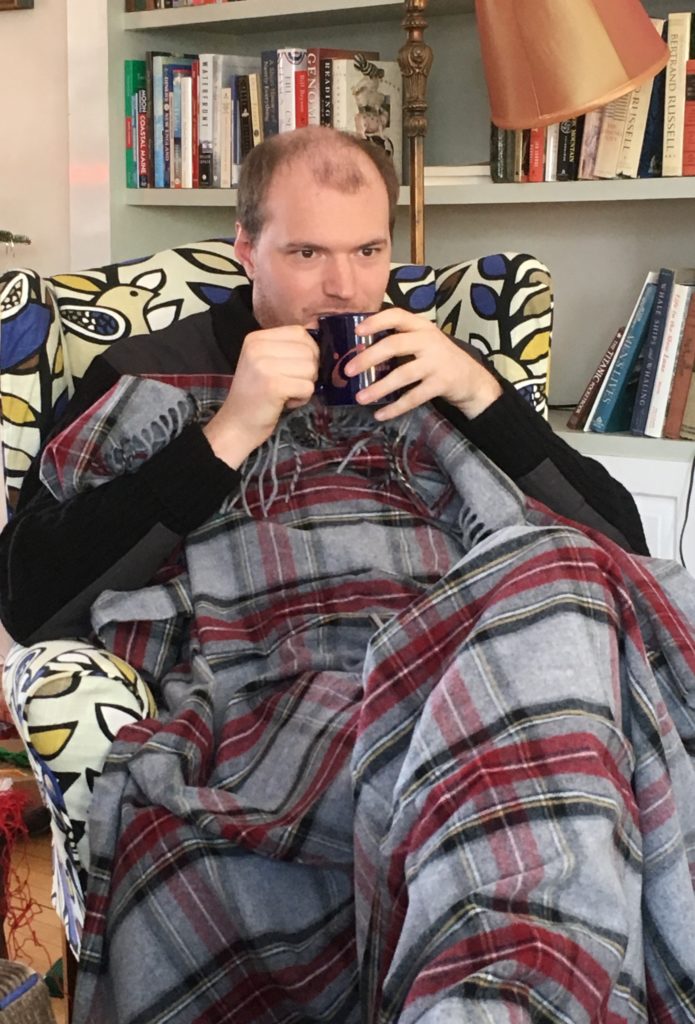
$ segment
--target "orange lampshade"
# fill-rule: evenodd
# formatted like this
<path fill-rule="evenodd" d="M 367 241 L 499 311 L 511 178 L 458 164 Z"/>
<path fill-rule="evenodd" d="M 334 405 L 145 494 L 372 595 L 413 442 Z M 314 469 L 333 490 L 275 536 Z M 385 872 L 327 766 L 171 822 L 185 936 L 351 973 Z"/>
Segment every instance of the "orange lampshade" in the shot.
<path fill-rule="evenodd" d="M 640 0 L 476 0 L 478 28 L 493 121 L 498 127 L 516 129 L 538 127 L 570 118 L 607 103 L 632 90 L 662 69 L 668 60 L 668 48 L 652 24 Z"/>

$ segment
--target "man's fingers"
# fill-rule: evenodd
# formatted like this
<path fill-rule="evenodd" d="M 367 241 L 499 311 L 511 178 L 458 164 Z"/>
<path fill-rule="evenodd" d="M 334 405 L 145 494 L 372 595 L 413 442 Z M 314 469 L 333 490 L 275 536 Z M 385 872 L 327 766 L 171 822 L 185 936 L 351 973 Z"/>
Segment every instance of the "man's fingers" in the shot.
<path fill-rule="evenodd" d="M 374 413 L 375 419 L 379 421 L 387 421 L 410 411 L 424 404 L 436 396 L 437 392 L 429 381 L 424 381 L 399 397 L 396 401 L 377 408 Z"/>

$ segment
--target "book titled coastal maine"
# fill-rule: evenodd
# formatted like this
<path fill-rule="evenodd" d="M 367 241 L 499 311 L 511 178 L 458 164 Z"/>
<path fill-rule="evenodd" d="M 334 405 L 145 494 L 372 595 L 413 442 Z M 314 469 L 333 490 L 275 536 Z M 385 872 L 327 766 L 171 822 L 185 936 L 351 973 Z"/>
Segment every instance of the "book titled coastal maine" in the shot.
<path fill-rule="evenodd" d="M 392 157 L 399 181 L 402 182 L 402 79 L 398 61 L 372 61 L 359 54 L 353 59 L 333 60 L 333 126 L 346 131 L 355 132 L 381 148 Z"/>

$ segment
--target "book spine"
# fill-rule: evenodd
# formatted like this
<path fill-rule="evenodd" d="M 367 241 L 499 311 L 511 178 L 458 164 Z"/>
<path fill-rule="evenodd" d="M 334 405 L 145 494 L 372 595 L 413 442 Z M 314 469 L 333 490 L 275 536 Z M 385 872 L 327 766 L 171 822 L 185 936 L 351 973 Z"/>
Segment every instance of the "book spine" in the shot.
<path fill-rule="evenodd" d="M 663 432 L 664 437 L 672 439 L 678 439 L 680 435 L 681 425 L 683 421 L 686 403 L 695 365 L 695 295 L 691 294 L 686 314 L 682 338 L 674 371 L 673 380 Z"/>
<path fill-rule="evenodd" d="M 546 133 L 545 174 L 545 181 L 548 182 L 557 180 L 557 158 L 559 143 L 559 123 L 554 123 L 547 126 Z"/>
<path fill-rule="evenodd" d="M 628 108 L 631 101 L 631 92 L 609 103 L 605 107 L 597 149 L 594 170 L 594 175 L 599 178 L 616 178 L 617 167 L 622 148 Z"/>
<path fill-rule="evenodd" d="M 163 187 L 170 187 L 172 183 L 171 152 L 172 142 L 173 96 L 173 65 L 165 63 L 162 73 L 163 105 L 163 122 L 162 143 L 163 165 Z"/>
<path fill-rule="evenodd" d="M 188 189 L 193 188 L 193 75 L 180 77 L 181 130 L 180 149 L 180 187 Z"/>
<path fill-rule="evenodd" d="M 597 149 L 604 112 L 604 108 L 600 107 L 587 113 L 584 120 L 584 126 L 580 149 L 580 156 L 577 175 L 578 180 L 592 180 L 595 176 L 594 172 Z"/>
<path fill-rule="evenodd" d="M 544 178 L 545 134 L 545 128 L 530 128 L 529 147 L 529 162 L 528 181 L 534 183 L 542 182 Z"/>
<path fill-rule="evenodd" d="M 683 151 L 682 174 L 688 176 L 695 175 L 695 59 L 690 59 L 686 64 L 685 97 L 683 142 Z"/>
<path fill-rule="evenodd" d="M 663 431 L 675 364 L 680 344 L 687 310 L 693 286 L 674 281 L 672 288 L 662 342 L 644 434 L 651 437 L 661 437 Z"/>
<path fill-rule="evenodd" d="M 320 124 L 324 126 L 332 126 L 333 122 L 333 60 L 330 58 L 321 58 L 319 70 L 320 80 Z"/>
<path fill-rule="evenodd" d="M 216 144 L 219 162 L 218 187 L 223 188 L 230 188 L 232 183 L 233 119 L 233 99 L 231 86 L 226 86 L 221 88 L 219 92 L 217 137 Z"/>
<path fill-rule="evenodd" d="M 192 73 L 191 80 L 192 84 L 191 107 L 192 131 L 191 139 L 192 151 L 191 155 L 192 173 L 192 178 L 191 187 L 195 189 L 199 188 L 199 100 L 200 78 L 200 64 L 199 60 L 195 60 L 192 65 Z"/>
<path fill-rule="evenodd" d="M 348 61 L 344 59 L 333 59 L 332 64 L 332 127 L 342 130 L 354 130 L 354 124 L 348 125 L 347 81 L 347 67 Z"/>
<path fill-rule="evenodd" d="M 263 127 L 261 91 L 260 75 L 255 72 L 249 74 L 249 94 L 251 114 L 251 121 L 253 146 L 259 145 L 264 139 Z"/>
<path fill-rule="evenodd" d="M 277 52 L 273 50 L 262 51 L 261 58 L 262 92 L 263 116 L 263 132 L 265 137 L 276 134 L 279 130 L 278 115 L 278 107 Z"/>
<path fill-rule="evenodd" d="M 149 155 L 147 93 L 146 89 L 140 88 L 137 95 L 137 137 L 136 141 L 138 188 L 150 188 L 150 178 Z"/>
<path fill-rule="evenodd" d="M 251 108 L 249 75 L 237 75 L 236 80 L 236 92 L 238 107 L 239 141 L 239 158 L 237 162 L 241 162 L 246 157 L 253 147 L 253 131 L 251 117 Z"/>
<path fill-rule="evenodd" d="M 295 70 L 306 70 L 306 50 L 295 48 L 278 49 L 278 109 L 279 131 L 283 132 L 292 130 L 296 127 L 297 97 L 295 82 Z"/>
<path fill-rule="evenodd" d="M 637 176 L 640 178 L 657 177 L 661 176 L 662 168 L 662 151 L 664 112 L 664 102 L 666 70 L 665 68 L 653 78 L 651 96 L 646 121 L 643 144 L 640 153 Z M 665 19 L 651 18 L 652 23 L 661 36 L 665 41 L 668 34 Z"/>
<path fill-rule="evenodd" d="M 158 188 L 165 187 L 164 166 L 164 96 L 163 73 L 163 56 L 158 54 L 153 56 L 152 71 L 153 138 L 153 156 L 154 186 Z"/>
<path fill-rule="evenodd" d="M 578 145 L 581 141 L 581 125 L 578 118 L 571 118 L 560 123 L 556 175 L 557 181 L 576 181 L 578 170 L 578 156 L 579 150 Z"/>
<path fill-rule="evenodd" d="M 138 85 L 136 67 L 136 61 L 127 59 L 124 63 L 124 113 L 125 135 L 125 157 L 126 187 L 131 188 L 139 187 L 137 164 L 137 139 L 137 118 L 134 123 L 133 113 L 134 107 L 137 102 Z"/>
<path fill-rule="evenodd" d="M 201 54 L 199 60 L 198 136 L 198 164 L 199 188 L 208 188 L 212 186 L 213 102 L 213 54 Z"/>
<path fill-rule="evenodd" d="M 640 156 L 644 139 L 647 118 L 653 85 L 653 79 L 644 83 L 633 91 L 630 96 L 621 151 L 617 162 L 616 173 L 618 177 L 637 178 Z"/>
<path fill-rule="evenodd" d="M 307 75 L 306 58 L 305 56 L 304 67 L 294 67 L 294 85 L 295 95 L 294 99 L 295 107 L 295 128 L 307 127 L 308 123 L 308 84 Z"/>
<path fill-rule="evenodd" d="M 682 175 L 685 96 L 686 63 L 689 55 L 691 16 L 690 12 L 673 12 L 668 17 L 668 35 L 669 57 L 666 72 L 664 111 L 662 174 L 666 176 L 678 176 Z"/>
<path fill-rule="evenodd" d="M 636 305 L 617 349 L 614 361 L 606 378 L 605 385 L 589 424 L 591 431 L 604 432 L 626 429 L 630 424 L 631 403 L 627 396 L 627 386 L 643 345 L 656 292 L 656 275 L 650 272 L 642 288 Z"/>
<path fill-rule="evenodd" d="M 315 47 L 307 48 L 307 123 L 311 125 L 321 125 L 320 72 L 319 62 L 320 58 L 320 49 Z"/>
<path fill-rule="evenodd" d="M 663 267 L 659 274 L 653 312 L 649 325 L 644 354 L 630 426 L 631 433 L 641 437 L 645 430 L 656 371 L 674 275 L 673 271 Z"/>
<path fill-rule="evenodd" d="M 594 372 L 588 382 L 575 408 L 568 419 L 567 428 L 578 430 L 582 429 L 591 410 L 601 384 L 613 360 L 615 352 L 624 332 L 624 328 L 622 327 L 617 330 Z"/>

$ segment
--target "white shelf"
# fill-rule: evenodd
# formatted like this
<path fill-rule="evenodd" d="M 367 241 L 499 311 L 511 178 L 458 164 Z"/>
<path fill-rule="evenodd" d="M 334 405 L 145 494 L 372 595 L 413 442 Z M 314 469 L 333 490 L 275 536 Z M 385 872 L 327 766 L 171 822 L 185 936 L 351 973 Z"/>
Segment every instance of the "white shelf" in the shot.
<path fill-rule="evenodd" d="M 432 185 L 425 188 L 426 204 L 430 206 L 501 205 L 532 203 L 587 202 L 686 199 L 695 199 L 695 177 L 675 178 L 522 184 Z M 164 189 L 131 189 L 126 192 L 126 204 L 131 206 L 172 207 L 191 206 L 196 207 L 223 207 L 236 205 L 236 189 L 204 189 L 200 190 Z M 409 205 L 409 188 L 401 187 L 398 205 Z M 239 0 L 240 4 L 251 0 Z"/>
<path fill-rule="evenodd" d="M 391 19 L 404 5 L 403 0 L 231 0 L 231 2 L 122 14 L 122 29 L 130 31 L 197 26 L 197 27 L 239 32 L 256 32 L 272 19 L 273 29 L 306 24 L 321 24 L 380 21 Z M 473 11 L 473 0 L 430 0 L 427 17 Z"/>
<path fill-rule="evenodd" d="M 572 410 L 550 411 L 549 421 L 555 433 L 582 454 L 591 457 L 605 457 L 646 459 L 690 463 L 695 456 L 695 441 L 675 440 L 633 436 L 628 433 L 605 433 L 587 432 L 567 429 L 566 423 Z"/>

